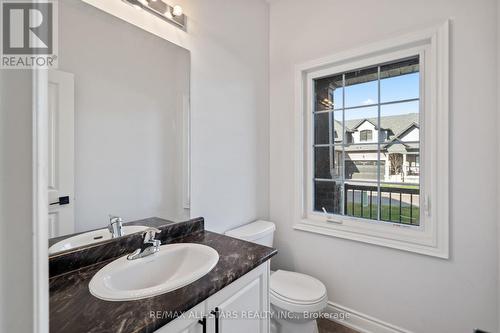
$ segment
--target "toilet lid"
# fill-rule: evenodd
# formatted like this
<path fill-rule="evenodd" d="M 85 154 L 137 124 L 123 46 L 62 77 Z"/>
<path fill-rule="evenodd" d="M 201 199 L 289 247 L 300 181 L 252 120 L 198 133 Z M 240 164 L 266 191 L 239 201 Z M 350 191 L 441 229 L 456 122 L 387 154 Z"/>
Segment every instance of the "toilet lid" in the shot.
<path fill-rule="evenodd" d="M 320 302 L 326 295 L 326 289 L 323 283 L 317 279 L 304 274 L 288 271 L 278 270 L 270 276 L 270 290 L 274 295 L 291 302 L 305 304 Z"/>

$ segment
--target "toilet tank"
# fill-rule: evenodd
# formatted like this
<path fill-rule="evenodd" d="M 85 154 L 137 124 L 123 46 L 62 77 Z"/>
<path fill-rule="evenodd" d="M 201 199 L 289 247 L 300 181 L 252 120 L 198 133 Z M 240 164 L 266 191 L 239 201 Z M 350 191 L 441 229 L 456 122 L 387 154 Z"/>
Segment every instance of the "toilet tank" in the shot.
<path fill-rule="evenodd" d="M 275 228 L 275 224 L 271 222 L 262 220 L 257 220 L 259 221 L 252 222 L 226 232 L 225 234 L 228 236 L 252 242 L 265 246 L 272 247 L 273 243 L 273 239 Z"/>

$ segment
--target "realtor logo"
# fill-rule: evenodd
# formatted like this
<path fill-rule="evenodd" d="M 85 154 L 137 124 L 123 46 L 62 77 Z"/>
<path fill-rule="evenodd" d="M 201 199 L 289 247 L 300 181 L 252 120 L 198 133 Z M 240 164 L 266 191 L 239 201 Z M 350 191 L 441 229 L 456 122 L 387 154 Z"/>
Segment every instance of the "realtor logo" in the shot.
<path fill-rule="evenodd" d="M 55 35 L 56 3 L 52 0 L 39 1 L 39 0 L 28 1 L 10 0 L 1 0 L 2 33 L 1 68 L 54 68 L 57 57 L 55 54 L 57 40 Z"/>

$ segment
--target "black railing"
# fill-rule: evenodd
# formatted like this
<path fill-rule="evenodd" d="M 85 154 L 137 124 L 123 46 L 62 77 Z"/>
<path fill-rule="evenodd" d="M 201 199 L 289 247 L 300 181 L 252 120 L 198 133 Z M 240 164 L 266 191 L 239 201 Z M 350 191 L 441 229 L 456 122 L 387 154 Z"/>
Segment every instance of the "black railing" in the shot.
<path fill-rule="evenodd" d="M 380 196 L 379 198 L 377 186 L 351 184 L 347 183 L 344 186 L 344 214 L 349 216 L 373 219 L 378 219 L 378 215 L 380 210 L 380 220 L 404 224 L 415 225 L 419 225 L 420 210 L 419 209 L 419 189 L 404 185 L 397 187 L 380 186 Z"/>

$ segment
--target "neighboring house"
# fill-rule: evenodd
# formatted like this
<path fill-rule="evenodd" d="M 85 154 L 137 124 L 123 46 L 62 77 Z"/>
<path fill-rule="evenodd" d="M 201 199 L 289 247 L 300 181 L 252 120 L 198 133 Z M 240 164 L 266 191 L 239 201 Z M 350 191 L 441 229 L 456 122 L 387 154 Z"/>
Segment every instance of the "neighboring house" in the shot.
<path fill-rule="evenodd" d="M 388 182 L 398 182 L 419 183 L 419 119 L 417 113 L 401 115 L 380 117 L 380 132 L 378 129 L 377 118 L 370 118 L 359 120 L 349 120 L 345 122 L 346 128 L 342 131 L 342 123 L 335 121 L 334 139 L 336 144 L 340 144 L 344 141 L 343 134 L 345 132 L 345 166 L 347 179 L 368 180 L 377 180 L 377 164 L 378 156 L 377 151 L 379 135 L 381 135 L 380 139 L 381 181 Z M 337 160 L 341 161 L 342 151 L 339 145 Z M 335 175 L 340 175 L 338 165 L 336 170 L 332 170 Z"/>

